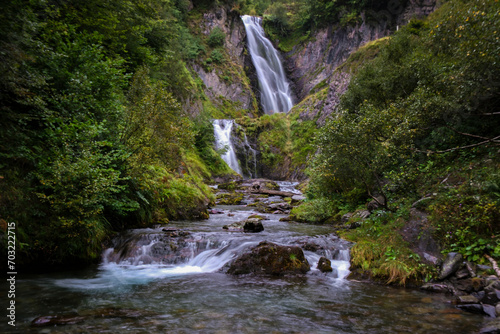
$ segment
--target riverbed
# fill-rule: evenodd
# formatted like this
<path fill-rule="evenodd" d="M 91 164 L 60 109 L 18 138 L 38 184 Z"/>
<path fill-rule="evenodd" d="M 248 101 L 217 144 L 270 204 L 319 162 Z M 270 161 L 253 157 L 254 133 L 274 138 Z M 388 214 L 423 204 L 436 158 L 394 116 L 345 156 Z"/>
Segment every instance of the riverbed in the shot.
<path fill-rule="evenodd" d="M 173 222 L 166 227 L 128 231 L 103 253 L 103 262 L 98 266 L 80 270 L 40 275 L 19 275 L 16 284 L 16 328 L 10 326 L 2 320 L 0 331 L 8 333 L 407 333 L 478 333 L 484 317 L 459 311 L 450 302 L 450 296 L 426 293 L 415 289 L 396 288 L 346 280 L 349 271 L 348 252 L 349 244 L 335 236 L 331 227 L 278 221 L 283 215 L 266 214 L 263 233 L 228 232 L 222 228 L 229 223 L 242 220 L 255 212 L 244 206 L 217 207 L 223 213 L 210 215 L 208 220 L 193 222 Z M 232 276 L 224 273 L 227 264 L 239 255 L 264 240 L 282 244 L 301 245 L 315 243 L 318 249 L 304 251 L 312 269 L 305 275 L 282 277 Z M 50 315 L 79 315 L 83 321 L 70 325 L 34 328 L 29 325 L 35 318 Z M 177 244 L 175 254 L 158 251 L 159 242 L 168 243 L 163 235 L 180 231 L 187 235 Z M 322 273 L 315 267 L 320 255 L 329 258 L 334 269 L 333 273 Z"/>

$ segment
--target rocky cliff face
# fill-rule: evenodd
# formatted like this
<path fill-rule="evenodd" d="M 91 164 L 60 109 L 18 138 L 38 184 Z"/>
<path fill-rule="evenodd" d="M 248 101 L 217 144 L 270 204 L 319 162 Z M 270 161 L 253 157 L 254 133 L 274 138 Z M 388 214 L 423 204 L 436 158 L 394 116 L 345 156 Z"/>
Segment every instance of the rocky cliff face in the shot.
<path fill-rule="evenodd" d="M 204 83 L 205 87 L 204 91 L 207 96 L 215 106 L 220 106 L 228 102 L 237 110 L 247 111 L 251 114 L 255 114 L 258 109 L 258 101 L 251 86 L 257 83 L 252 81 L 252 74 L 255 73 L 250 57 L 246 49 L 246 34 L 244 26 L 239 14 L 224 7 L 216 7 L 203 15 L 200 28 L 203 35 L 208 36 L 214 28 L 219 27 L 224 32 L 225 36 L 224 50 L 228 53 L 222 68 L 201 66 L 200 64 L 195 64 L 191 66 L 194 71 Z"/>
<path fill-rule="evenodd" d="M 404 6 L 397 2 L 387 10 L 366 12 L 362 16 L 362 23 L 353 26 L 341 27 L 329 27 L 316 31 L 307 43 L 293 47 L 293 50 L 285 55 L 285 66 L 295 86 L 297 96 L 301 101 L 319 84 L 329 83 L 336 68 L 346 60 L 351 53 L 367 42 L 387 36 L 401 25 L 406 24 L 412 17 L 420 17 L 430 14 L 435 8 L 437 0 L 411 0 Z"/>

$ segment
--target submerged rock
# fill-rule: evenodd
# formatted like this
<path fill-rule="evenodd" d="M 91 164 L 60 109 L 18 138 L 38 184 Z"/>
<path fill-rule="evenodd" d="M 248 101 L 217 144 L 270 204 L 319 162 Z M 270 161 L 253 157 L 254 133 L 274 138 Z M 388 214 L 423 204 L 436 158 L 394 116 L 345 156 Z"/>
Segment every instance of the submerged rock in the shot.
<path fill-rule="evenodd" d="M 69 314 L 57 315 L 41 316 L 36 318 L 31 322 L 31 326 L 34 327 L 55 326 L 76 324 L 84 321 L 88 318 L 74 313 Z"/>
<path fill-rule="evenodd" d="M 279 276 L 293 274 L 304 274 L 310 270 L 310 266 L 301 248 L 296 246 L 284 246 L 275 244 L 270 242 L 264 241 L 254 248 L 248 253 L 246 253 L 237 258 L 229 267 L 228 273 L 233 275 L 252 274 L 262 274 Z"/>

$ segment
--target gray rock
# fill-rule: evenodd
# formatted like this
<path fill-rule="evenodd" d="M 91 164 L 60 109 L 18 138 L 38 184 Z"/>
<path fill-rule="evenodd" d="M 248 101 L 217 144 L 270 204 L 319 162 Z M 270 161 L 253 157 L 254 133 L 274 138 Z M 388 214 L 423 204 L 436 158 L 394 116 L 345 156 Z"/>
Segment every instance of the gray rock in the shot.
<path fill-rule="evenodd" d="M 458 304 L 479 304 L 479 300 L 475 297 L 471 295 L 465 295 L 463 296 L 458 296 L 456 301 L 457 301 Z"/>
<path fill-rule="evenodd" d="M 458 308 L 465 311 L 478 314 L 482 314 L 484 313 L 483 308 L 483 306 L 479 304 L 464 304 L 462 305 L 457 305 L 457 309 Z"/>
<path fill-rule="evenodd" d="M 447 256 L 443 263 L 441 271 L 438 278 L 439 280 L 443 280 L 448 277 L 455 273 L 460 267 L 461 266 L 463 261 L 463 257 L 460 253 L 450 252 Z"/>
<path fill-rule="evenodd" d="M 500 316 L 500 303 L 499 303 L 495 306 L 496 314 L 498 316 Z"/>
<path fill-rule="evenodd" d="M 500 290 L 495 289 L 491 289 L 493 290 L 489 292 L 481 299 L 482 304 L 497 305 L 499 302 L 500 304 Z"/>
<path fill-rule="evenodd" d="M 496 316 L 496 311 L 495 306 L 490 305 L 486 304 L 484 304 L 483 306 L 482 304 L 483 310 L 483 312 L 489 316 L 490 317 L 495 318 Z"/>
<path fill-rule="evenodd" d="M 444 293 L 449 293 L 453 292 L 453 289 L 445 283 L 427 283 L 423 285 L 422 285 L 420 289 L 427 291 L 433 292 Z"/>
<path fill-rule="evenodd" d="M 292 197 L 292 201 L 294 202 L 298 202 L 302 201 L 306 199 L 306 197 L 302 195 L 295 195 L 293 196 Z"/>

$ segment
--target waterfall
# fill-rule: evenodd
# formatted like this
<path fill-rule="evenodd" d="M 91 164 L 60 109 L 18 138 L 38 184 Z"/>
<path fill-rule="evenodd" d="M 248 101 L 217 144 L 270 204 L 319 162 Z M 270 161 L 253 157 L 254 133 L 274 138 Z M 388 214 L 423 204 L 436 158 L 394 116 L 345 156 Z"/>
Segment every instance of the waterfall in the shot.
<path fill-rule="evenodd" d="M 242 18 L 247 34 L 248 42 L 248 46 L 253 63 L 256 69 L 258 79 L 261 92 L 261 104 L 265 113 L 270 114 L 277 112 L 288 112 L 293 106 L 289 85 L 277 51 L 266 37 L 263 29 L 261 25 L 261 18 L 244 15 Z"/>
<path fill-rule="evenodd" d="M 243 175 L 241 168 L 237 159 L 233 144 L 231 138 L 231 134 L 234 123 L 234 120 L 218 119 L 213 121 L 215 139 L 216 141 L 216 149 L 227 149 L 221 156 L 223 160 L 227 163 L 229 167 L 237 173 Z"/>

